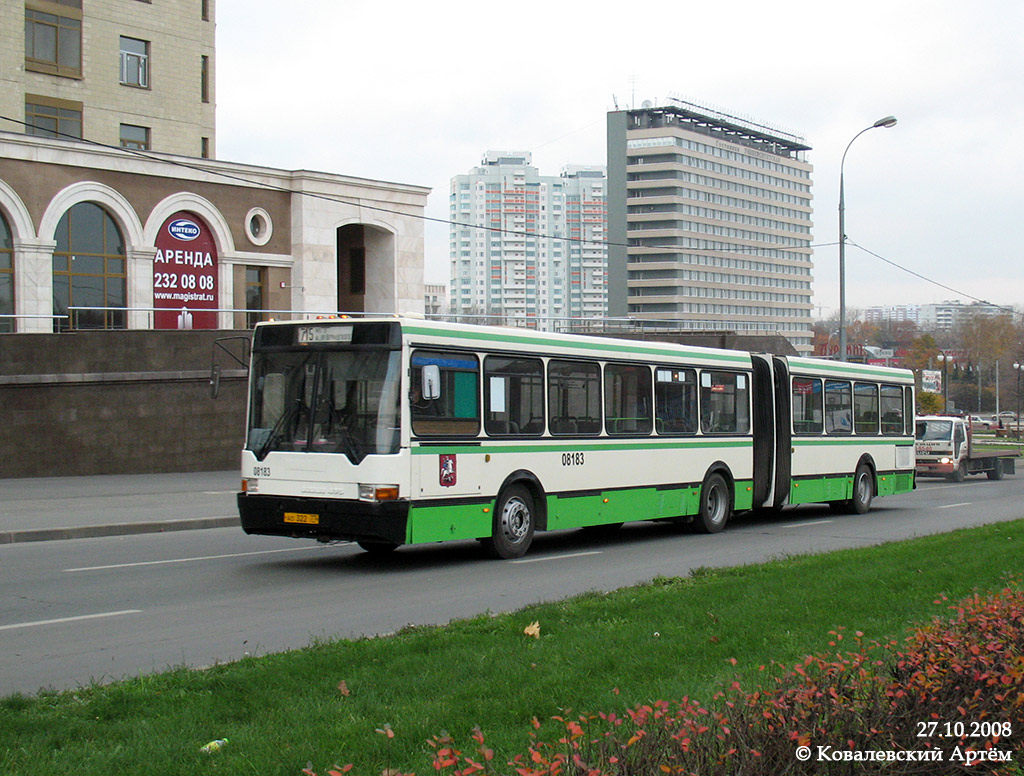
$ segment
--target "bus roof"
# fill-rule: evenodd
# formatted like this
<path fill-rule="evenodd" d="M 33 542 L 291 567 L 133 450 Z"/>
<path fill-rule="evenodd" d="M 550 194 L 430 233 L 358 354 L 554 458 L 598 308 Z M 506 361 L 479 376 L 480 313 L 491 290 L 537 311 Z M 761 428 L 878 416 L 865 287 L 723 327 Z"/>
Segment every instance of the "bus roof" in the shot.
<path fill-rule="evenodd" d="M 750 352 L 660 341 L 633 339 L 621 336 L 549 332 L 520 327 L 457 323 L 401 315 L 377 316 L 330 318 L 293 321 L 261 322 L 257 326 L 340 325 L 359 323 L 399 323 L 406 338 L 420 337 L 440 343 L 450 341 L 453 346 L 476 342 L 505 350 L 521 352 L 542 349 L 565 355 L 579 355 L 596 354 L 627 359 L 688 359 L 706 366 L 750 368 Z M 793 373 L 814 376 L 843 377 L 909 383 L 913 382 L 913 372 L 904 369 L 794 356 L 779 356 L 787 361 Z"/>

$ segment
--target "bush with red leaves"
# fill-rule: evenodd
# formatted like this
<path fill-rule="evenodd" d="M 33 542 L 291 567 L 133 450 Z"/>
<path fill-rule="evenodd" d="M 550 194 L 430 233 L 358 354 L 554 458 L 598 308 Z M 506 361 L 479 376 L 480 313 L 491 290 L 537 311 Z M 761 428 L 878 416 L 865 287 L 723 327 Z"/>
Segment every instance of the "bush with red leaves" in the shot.
<path fill-rule="evenodd" d="M 768 776 L 786 774 L 1024 774 L 1018 759 L 1024 737 L 1024 591 L 1009 586 L 996 594 L 973 596 L 950 607 L 954 614 L 913 630 L 904 643 L 864 643 L 862 633 L 855 634 L 852 650 L 842 651 L 843 632 L 832 632 L 829 653 L 811 656 L 793 666 L 774 666 L 767 686 L 747 693 L 737 681 L 715 697 L 709 708 L 688 698 L 672 704 L 662 701 L 633 708 L 622 716 L 606 713 L 554 718 L 565 730 L 554 742 L 536 738 L 526 754 L 516 756 L 508 765 L 518 776 L 656 776 L 663 773 L 684 776 Z M 449 739 L 435 741 L 434 770 L 460 776 L 498 773 L 480 730 L 476 730 L 474 756 L 463 755 Z"/>

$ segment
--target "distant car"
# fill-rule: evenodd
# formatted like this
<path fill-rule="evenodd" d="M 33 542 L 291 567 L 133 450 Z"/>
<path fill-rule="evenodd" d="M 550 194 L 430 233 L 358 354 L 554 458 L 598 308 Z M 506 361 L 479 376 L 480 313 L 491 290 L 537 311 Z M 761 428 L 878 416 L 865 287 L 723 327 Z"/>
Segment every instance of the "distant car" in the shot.
<path fill-rule="evenodd" d="M 978 415 L 970 415 L 968 417 L 972 430 L 977 429 L 989 429 L 996 423 L 995 419 L 988 419 Z"/>
<path fill-rule="evenodd" d="M 999 413 L 998 417 L 1014 419 L 1015 421 L 1017 416 L 1015 412 L 1011 411 L 1003 411 Z"/>

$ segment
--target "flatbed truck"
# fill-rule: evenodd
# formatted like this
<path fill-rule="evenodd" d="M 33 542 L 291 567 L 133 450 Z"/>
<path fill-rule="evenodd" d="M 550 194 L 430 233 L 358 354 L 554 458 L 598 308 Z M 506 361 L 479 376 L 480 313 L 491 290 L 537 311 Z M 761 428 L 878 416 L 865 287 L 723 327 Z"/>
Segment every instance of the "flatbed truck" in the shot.
<path fill-rule="evenodd" d="M 1019 454 L 1015 451 L 1001 450 L 979 450 L 974 442 L 970 423 L 961 416 L 917 416 L 916 421 L 916 476 L 940 476 L 955 482 L 962 482 L 966 476 L 984 473 L 990 480 L 999 480 L 1006 474 L 1015 474 L 1015 461 Z"/>

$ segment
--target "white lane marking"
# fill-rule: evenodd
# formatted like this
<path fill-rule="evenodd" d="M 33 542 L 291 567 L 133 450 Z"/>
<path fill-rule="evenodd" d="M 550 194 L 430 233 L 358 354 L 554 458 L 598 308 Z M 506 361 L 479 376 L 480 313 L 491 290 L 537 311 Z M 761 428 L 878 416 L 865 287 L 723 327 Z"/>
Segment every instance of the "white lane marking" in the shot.
<path fill-rule="evenodd" d="M 120 616 L 141 613 L 141 610 L 131 609 L 110 612 L 76 616 L 4 625 L 0 625 L 0 631 L 49 625 L 94 619 Z"/>
<path fill-rule="evenodd" d="M 205 495 L 218 495 L 235 494 L 239 491 L 235 490 L 226 490 L 222 491 L 202 491 L 201 493 Z"/>
<path fill-rule="evenodd" d="M 780 528 L 784 528 L 784 529 L 827 524 L 834 522 L 832 519 L 824 519 L 826 520 L 811 521 L 809 522 L 793 523 L 780 526 Z"/>
<path fill-rule="evenodd" d="M 602 554 L 602 551 L 587 551 L 574 553 L 523 559 L 511 561 L 514 564 L 530 563 L 560 560 L 570 558 L 597 555 Z"/>
<path fill-rule="evenodd" d="M 972 504 L 972 502 L 964 502 L 962 503 L 951 504 L 938 506 L 937 509 L 947 509 L 959 507 L 968 506 Z"/>
<path fill-rule="evenodd" d="M 287 548 L 263 551 L 257 551 L 238 553 L 181 558 L 153 561 L 137 562 L 65 569 L 63 571 L 67 573 L 88 571 L 118 569 L 148 566 L 184 563 L 196 561 L 234 558 L 278 553 L 317 550 L 322 549 L 318 547 L 298 547 L 296 548 Z"/>

